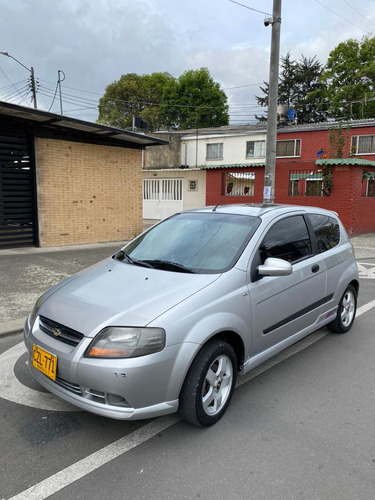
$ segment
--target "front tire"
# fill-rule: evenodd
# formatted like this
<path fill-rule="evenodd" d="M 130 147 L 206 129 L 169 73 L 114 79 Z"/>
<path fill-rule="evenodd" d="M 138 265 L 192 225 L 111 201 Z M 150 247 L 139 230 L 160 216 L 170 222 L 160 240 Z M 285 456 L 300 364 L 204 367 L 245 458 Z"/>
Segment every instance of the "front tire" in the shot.
<path fill-rule="evenodd" d="M 338 306 L 337 316 L 336 316 L 335 320 L 328 324 L 327 326 L 330 331 L 337 333 L 345 333 L 349 331 L 354 321 L 356 313 L 357 305 L 357 291 L 352 285 L 348 285 L 342 297 Z"/>
<path fill-rule="evenodd" d="M 212 340 L 207 343 L 198 354 L 191 367 L 187 375 L 181 391 L 180 398 L 179 413 L 186 422 L 201 427 L 206 427 L 214 424 L 223 416 L 230 402 L 234 391 L 237 374 L 237 362 L 236 355 L 232 347 L 224 341 L 216 340 Z"/>

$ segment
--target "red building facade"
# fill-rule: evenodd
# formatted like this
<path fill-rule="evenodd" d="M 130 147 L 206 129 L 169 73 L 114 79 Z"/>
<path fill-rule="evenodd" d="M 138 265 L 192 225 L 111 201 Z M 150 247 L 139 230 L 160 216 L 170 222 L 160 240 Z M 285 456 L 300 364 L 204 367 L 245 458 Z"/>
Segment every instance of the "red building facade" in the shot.
<path fill-rule="evenodd" d="M 350 127 L 338 127 L 330 129 L 328 124 L 318 124 L 298 126 L 287 126 L 279 130 L 277 137 L 278 143 L 275 178 L 275 203 L 315 206 L 329 209 L 338 213 L 350 236 L 375 231 L 375 196 L 374 187 L 375 165 L 375 120 L 363 120 L 350 123 Z M 206 205 L 215 205 L 224 199 L 224 203 L 263 203 L 264 163 L 258 163 L 250 167 L 246 165 L 206 166 Z M 233 187 L 238 186 L 237 192 Z"/>

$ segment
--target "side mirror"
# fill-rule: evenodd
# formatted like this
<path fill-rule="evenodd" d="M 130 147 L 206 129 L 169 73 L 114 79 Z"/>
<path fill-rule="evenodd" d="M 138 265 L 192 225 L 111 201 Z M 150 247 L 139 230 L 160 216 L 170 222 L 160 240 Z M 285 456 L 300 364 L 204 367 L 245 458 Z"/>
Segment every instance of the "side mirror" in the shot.
<path fill-rule="evenodd" d="M 266 259 L 265 263 L 263 265 L 259 265 L 257 268 L 259 275 L 264 276 L 284 276 L 292 274 L 292 264 L 284 260 L 277 258 L 273 258 L 271 257 Z"/>

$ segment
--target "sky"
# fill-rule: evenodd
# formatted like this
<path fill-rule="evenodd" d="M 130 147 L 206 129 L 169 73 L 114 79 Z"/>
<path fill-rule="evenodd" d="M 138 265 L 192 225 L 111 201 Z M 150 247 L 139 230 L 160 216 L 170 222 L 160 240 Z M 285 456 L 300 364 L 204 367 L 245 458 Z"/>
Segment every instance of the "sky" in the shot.
<path fill-rule="evenodd" d="M 38 109 L 60 113 L 61 107 L 57 89 L 58 69 L 61 77 L 62 107 L 64 115 L 95 122 L 98 116 L 98 101 L 108 85 L 127 73 L 150 74 L 154 72 L 168 72 L 177 78 L 187 70 L 207 67 L 214 80 L 219 83 L 228 97 L 231 124 L 255 123 L 255 114 L 261 114 L 254 97 L 263 95 L 258 86 L 269 79 L 269 60 L 272 27 L 264 27 L 264 19 L 272 14 L 273 0 L 237 0 L 241 5 L 228 0 L 0 0 L 0 52 L 7 52 L 21 63 L 0 54 L 0 100 L 29 107 L 33 106 L 28 86 L 29 71 L 20 64 L 35 70 Z M 289 51 L 293 59 L 299 60 L 301 56 L 316 57 L 324 65 L 329 54 L 338 44 L 351 38 L 359 40 L 366 35 L 375 36 L 375 0 L 282 0 L 280 55 L 285 56 Z"/>

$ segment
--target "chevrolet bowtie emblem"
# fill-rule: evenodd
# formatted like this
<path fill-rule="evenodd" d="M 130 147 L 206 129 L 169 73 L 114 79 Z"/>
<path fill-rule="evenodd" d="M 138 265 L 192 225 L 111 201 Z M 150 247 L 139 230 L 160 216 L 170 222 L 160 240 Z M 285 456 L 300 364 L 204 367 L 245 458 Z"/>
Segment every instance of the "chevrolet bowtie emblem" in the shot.
<path fill-rule="evenodd" d="M 57 328 L 52 328 L 51 330 L 53 334 L 53 335 L 57 337 L 61 335 L 62 331 Z"/>

